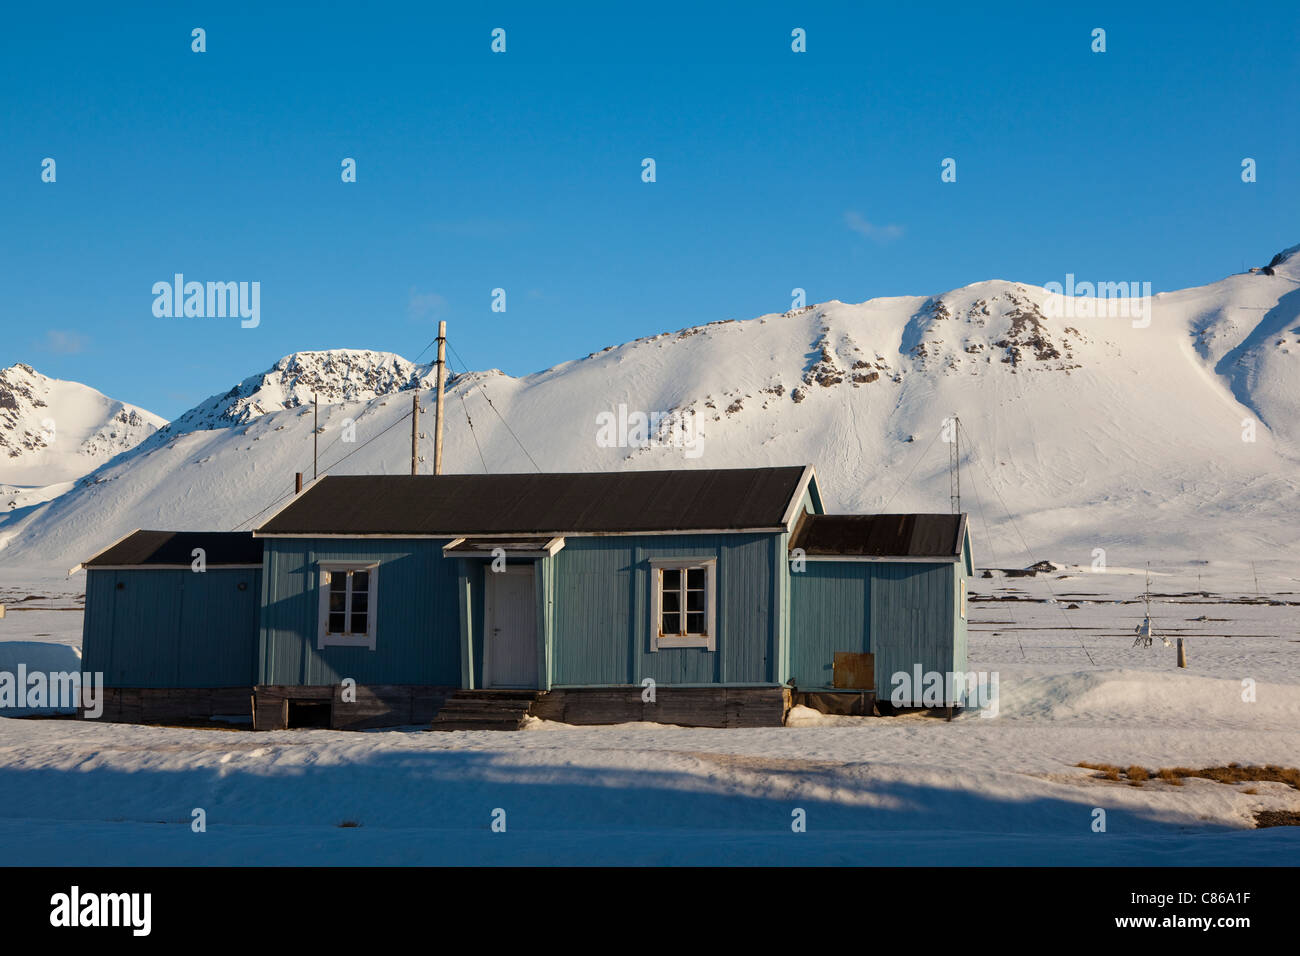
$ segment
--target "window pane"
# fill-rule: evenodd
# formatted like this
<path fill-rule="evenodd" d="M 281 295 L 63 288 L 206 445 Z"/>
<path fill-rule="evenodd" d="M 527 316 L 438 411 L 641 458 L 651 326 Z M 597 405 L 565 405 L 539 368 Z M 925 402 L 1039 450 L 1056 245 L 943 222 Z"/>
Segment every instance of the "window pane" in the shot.
<path fill-rule="evenodd" d="M 680 634 L 680 614 L 676 613 L 666 613 L 662 615 L 662 627 L 661 632 L 667 635 Z"/>
<path fill-rule="evenodd" d="M 345 628 L 345 614 L 341 611 L 336 613 L 332 611 L 328 616 L 328 633 L 335 634 L 340 634 L 344 632 Z"/>
<path fill-rule="evenodd" d="M 335 571 L 333 572 L 328 572 L 329 591 L 342 593 L 346 590 L 347 578 L 346 572 Z"/>
<path fill-rule="evenodd" d="M 680 590 L 680 578 L 681 574 L 680 569 L 662 569 L 663 590 Z"/>
<path fill-rule="evenodd" d="M 368 594 L 366 591 L 354 592 L 352 598 L 352 611 L 355 613 L 365 613 L 368 609 Z"/>
<path fill-rule="evenodd" d="M 337 612 L 341 613 L 345 611 L 346 594 L 340 591 L 336 591 L 331 587 L 329 594 L 329 611 L 332 613 Z"/>
<path fill-rule="evenodd" d="M 675 590 L 671 591 L 665 590 L 662 596 L 663 600 L 663 612 L 677 612 L 681 610 L 680 603 L 681 593 Z"/>
<path fill-rule="evenodd" d="M 359 592 L 368 592 L 369 582 L 369 571 L 359 570 L 352 573 L 352 588 L 354 595 Z"/>
<path fill-rule="evenodd" d="M 365 634 L 367 630 L 367 616 L 363 613 L 359 614 L 354 611 L 351 617 L 351 633 L 356 634 Z"/>
<path fill-rule="evenodd" d="M 687 591 L 687 610 L 694 612 L 703 612 L 705 609 L 705 591 Z"/>
<path fill-rule="evenodd" d="M 706 573 L 704 568 L 691 568 L 687 570 L 687 587 L 691 589 L 703 589 L 705 586 L 705 577 Z"/>
<path fill-rule="evenodd" d="M 702 613 L 689 613 L 686 615 L 687 625 L 687 633 L 694 634 L 703 634 L 705 631 L 705 615 Z"/>

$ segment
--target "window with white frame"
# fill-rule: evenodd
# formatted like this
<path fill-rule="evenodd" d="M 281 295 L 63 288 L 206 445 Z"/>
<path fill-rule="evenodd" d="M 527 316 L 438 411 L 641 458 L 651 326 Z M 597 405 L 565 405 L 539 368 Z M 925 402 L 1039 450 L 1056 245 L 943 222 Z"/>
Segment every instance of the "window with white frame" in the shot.
<path fill-rule="evenodd" d="M 320 595 L 318 633 L 318 646 L 356 646 L 375 649 L 375 627 L 377 603 L 377 564 L 355 564 L 322 562 L 320 566 Z"/>
<path fill-rule="evenodd" d="M 716 591 L 715 580 L 716 558 L 687 558 L 683 559 L 656 559 L 651 561 L 653 590 L 651 641 L 651 650 L 675 647 L 697 647 L 715 650 L 715 621 Z"/>

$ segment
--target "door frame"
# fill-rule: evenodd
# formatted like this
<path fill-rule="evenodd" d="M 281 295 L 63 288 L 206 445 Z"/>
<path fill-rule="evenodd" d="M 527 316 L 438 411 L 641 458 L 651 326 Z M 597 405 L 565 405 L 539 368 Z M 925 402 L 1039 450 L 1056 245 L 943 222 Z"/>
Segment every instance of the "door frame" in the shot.
<path fill-rule="evenodd" d="M 483 678 L 482 689 L 537 689 L 538 658 L 536 624 L 536 570 L 532 561 L 525 564 L 507 565 L 503 571 L 493 571 L 490 563 L 484 566 Z M 499 575 L 510 575 L 527 576 L 530 586 L 529 593 L 534 596 L 529 606 L 531 619 L 534 623 L 532 676 L 528 683 L 517 687 L 494 688 L 492 681 L 493 632 L 495 615 L 495 585 L 490 582 Z"/>

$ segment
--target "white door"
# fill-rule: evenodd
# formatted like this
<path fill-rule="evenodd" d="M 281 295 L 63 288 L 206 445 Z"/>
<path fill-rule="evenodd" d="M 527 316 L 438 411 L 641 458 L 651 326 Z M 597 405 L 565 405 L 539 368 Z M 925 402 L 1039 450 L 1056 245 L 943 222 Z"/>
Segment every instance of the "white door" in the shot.
<path fill-rule="evenodd" d="M 532 565 L 509 566 L 503 571 L 493 571 L 489 565 L 485 570 L 485 622 L 484 687 L 537 688 L 536 605 Z"/>

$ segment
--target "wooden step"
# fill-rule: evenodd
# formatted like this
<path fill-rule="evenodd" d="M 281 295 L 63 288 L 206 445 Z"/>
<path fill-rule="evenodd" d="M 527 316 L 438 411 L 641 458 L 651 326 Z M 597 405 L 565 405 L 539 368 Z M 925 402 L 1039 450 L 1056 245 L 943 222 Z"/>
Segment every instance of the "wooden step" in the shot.
<path fill-rule="evenodd" d="M 535 700 L 540 697 L 540 692 L 532 690 L 489 689 L 485 690 L 461 690 L 447 700 L 430 725 L 431 730 L 445 731 L 460 730 L 483 730 L 514 731 L 521 727 Z"/>
<path fill-rule="evenodd" d="M 527 712 L 535 702 L 531 700 L 499 700 L 464 698 L 453 697 L 444 703 L 444 708 L 458 708 L 468 710 L 498 710 Z"/>

